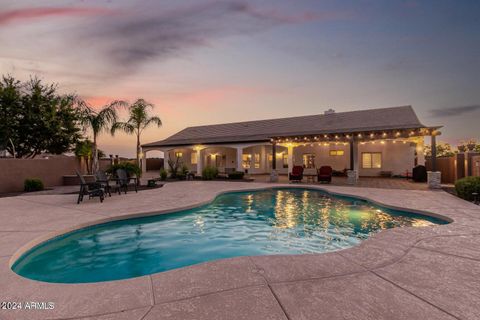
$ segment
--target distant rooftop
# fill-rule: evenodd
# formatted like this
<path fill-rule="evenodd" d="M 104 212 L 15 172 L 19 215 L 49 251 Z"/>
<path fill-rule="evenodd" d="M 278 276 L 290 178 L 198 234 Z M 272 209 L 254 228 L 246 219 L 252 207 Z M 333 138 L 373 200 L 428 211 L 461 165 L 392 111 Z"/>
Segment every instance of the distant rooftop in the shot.
<path fill-rule="evenodd" d="M 142 147 L 156 147 L 201 144 L 235 143 L 261 141 L 269 141 L 271 137 L 336 133 L 349 133 L 380 130 L 411 129 L 425 128 L 418 118 L 415 112 L 411 106 L 396 107 L 373 109 L 345 112 L 335 112 L 329 110 L 323 114 L 241 122 L 188 127 L 164 140 L 145 144 Z"/>

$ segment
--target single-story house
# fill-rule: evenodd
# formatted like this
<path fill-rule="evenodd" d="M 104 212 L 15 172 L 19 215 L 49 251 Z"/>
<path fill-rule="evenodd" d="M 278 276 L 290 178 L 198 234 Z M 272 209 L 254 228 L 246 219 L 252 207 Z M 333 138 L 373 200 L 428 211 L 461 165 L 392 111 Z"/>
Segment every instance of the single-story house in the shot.
<path fill-rule="evenodd" d="M 422 124 L 411 106 L 396 107 L 345 112 L 337 112 L 329 110 L 322 114 L 283 118 L 189 127 L 163 140 L 142 145 L 143 161 L 148 151 L 155 150 L 163 151 L 165 155 L 165 163 L 170 159 L 178 158 L 191 170 L 200 174 L 205 166 L 217 167 L 222 172 L 235 170 L 255 174 L 268 174 L 274 170 L 281 175 L 292 171 L 293 166 L 302 165 L 306 172 L 327 165 L 338 171 L 346 169 L 355 170 L 358 176 L 378 176 L 382 171 L 401 175 L 411 171 L 414 166 L 425 163 L 423 151 L 425 136 L 432 136 L 433 145 L 440 126 L 426 126 Z"/>

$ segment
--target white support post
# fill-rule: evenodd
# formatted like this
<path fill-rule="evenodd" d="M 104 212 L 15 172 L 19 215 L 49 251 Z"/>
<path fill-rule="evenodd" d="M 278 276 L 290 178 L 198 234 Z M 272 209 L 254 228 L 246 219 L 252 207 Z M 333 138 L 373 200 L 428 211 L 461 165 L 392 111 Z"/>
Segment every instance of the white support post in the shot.
<path fill-rule="evenodd" d="M 243 153 L 243 147 L 237 147 L 236 150 L 236 171 L 242 172 L 244 171 L 242 163 L 243 161 L 243 157 L 242 159 Z"/>
<path fill-rule="evenodd" d="M 203 161 L 202 150 L 200 149 L 198 149 L 196 150 L 197 154 L 197 175 L 200 176 L 202 175 L 203 165 Z"/>
<path fill-rule="evenodd" d="M 288 155 L 287 161 L 288 163 L 288 173 L 290 174 L 292 172 L 293 168 L 293 153 L 294 147 L 290 145 L 287 147 Z"/>

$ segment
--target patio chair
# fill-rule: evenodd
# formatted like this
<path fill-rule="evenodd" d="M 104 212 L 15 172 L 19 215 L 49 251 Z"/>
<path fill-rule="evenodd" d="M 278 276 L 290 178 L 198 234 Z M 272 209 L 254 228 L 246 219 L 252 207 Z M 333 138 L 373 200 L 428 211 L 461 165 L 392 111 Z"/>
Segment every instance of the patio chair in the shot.
<path fill-rule="evenodd" d="M 116 172 L 117 179 L 115 179 L 117 185 L 116 185 L 118 193 L 121 194 L 121 190 L 123 190 L 125 194 L 126 194 L 128 190 L 128 186 L 133 184 L 134 186 L 135 192 L 138 192 L 138 186 L 137 188 L 138 180 L 136 177 L 129 177 L 125 169 L 117 169 Z"/>
<path fill-rule="evenodd" d="M 289 181 L 296 182 L 301 182 L 301 181 L 303 178 L 303 174 L 304 168 L 301 166 L 294 166 L 291 173 L 289 173 Z"/>
<path fill-rule="evenodd" d="M 111 197 L 111 192 L 110 179 L 104 171 L 98 171 L 95 175 L 95 181 L 101 185 L 106 193 Z"/>
<path fill-rule="evenodd" d="M 318 182 L 324 182 L 331 183 L 333 171 L 332 167 L 328 166 L 321 166 L 317 171 L 317 178 Z"/>
<path fill-rule="evenodd" d="M 79 195 L 77 200 L 77 204 L 84 200 L 83 199 L 84 195 L 88 195 L 89 199 L 93 197 L 98 197 L 100 198 L 100 202 L 103 202 L 104 198 L 104 191 L 100 183 L 86 183 L 86 182 L 82 174 L 80 174 L 76 169 L 76 173 L 80 180 L 80 188 Z"/>

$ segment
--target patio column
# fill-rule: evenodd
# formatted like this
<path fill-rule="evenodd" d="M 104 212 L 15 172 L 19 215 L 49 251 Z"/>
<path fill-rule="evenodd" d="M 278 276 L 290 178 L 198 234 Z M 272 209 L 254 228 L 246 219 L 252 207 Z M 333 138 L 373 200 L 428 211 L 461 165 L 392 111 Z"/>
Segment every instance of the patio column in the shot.
<path fill-rule="evenodd" d="M 276 170 L 276 144 L 274 141 L 272 144 L 272 171 Z"/>
<path fill-rule="evenodd" d="M 437 171 L 436 160 L 436 135 L 433 133 L 432 132 L 431 139 L 431 156 L 432 170 L 430 170 L 434 172 Z"/>
<path fill-rule="evenodd" d="M 347 173 L 347 178 L 348 184 L 356 184 L 359 175 L 358 166 L 358 141 L 353 138 L 353 136 L 350 140 L 350 169 Z"/>
<path fill-rule="evenodd" d="M 202 149 L 198 149 L 196 150 L 197 154 L 197 175 L 200 176 L 202 175 L 203 166 L 203 162 Z"/>
<path fill-rule="evenodd" d="M 236 150 L 236 171 L 243 172 L 244 172 L 243 166 L 242 165 L 243 147 L 237 147 Z"/>
<path fill-rule="evenodd" d="M 270 175 L 270 182 L 278 182 L 278 174 L 276 170 L 276 142 L 273 142 L 272 145 L 272 169 Z M 268 159 L 267 160 L 268 162 Z"/>
<path fill-rule="evenodd" d="M 287 160 L 288 164 L 288 173 L 291 173 L 293 169 L 293 152 L 294 148 L 293 145 L 288 145 L 287 149 L 288 153 L 288 156 Z"/>

